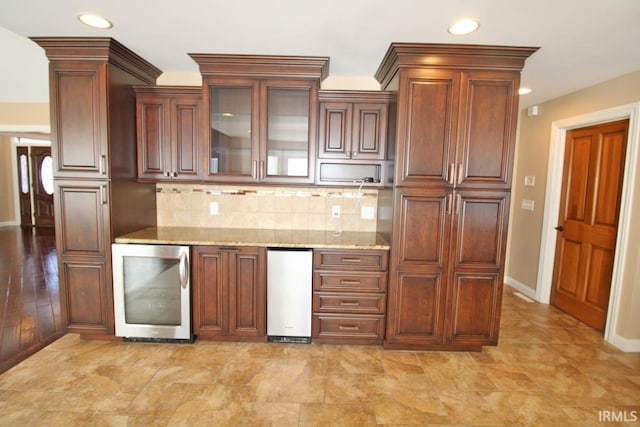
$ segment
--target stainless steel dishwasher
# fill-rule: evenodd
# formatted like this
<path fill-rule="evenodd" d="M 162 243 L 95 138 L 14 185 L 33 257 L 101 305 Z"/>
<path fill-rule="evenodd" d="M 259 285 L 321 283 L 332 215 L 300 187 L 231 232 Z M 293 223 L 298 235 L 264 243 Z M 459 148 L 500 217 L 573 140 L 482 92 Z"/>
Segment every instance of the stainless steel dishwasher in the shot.
<path fill-rule="evenodd" d="M 312 294 L 312 249 L 284 248 L 268 248 L 267 255 L 267 334 L 269 342 L 296 343 L 311 343 Z"/>

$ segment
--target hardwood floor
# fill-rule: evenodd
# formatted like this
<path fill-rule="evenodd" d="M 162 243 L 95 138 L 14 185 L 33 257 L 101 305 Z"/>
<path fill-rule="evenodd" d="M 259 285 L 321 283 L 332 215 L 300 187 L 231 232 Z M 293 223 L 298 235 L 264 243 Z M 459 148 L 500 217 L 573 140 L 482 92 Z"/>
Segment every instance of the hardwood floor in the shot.
<path fill-rule="evenodd" d="M 0 374 L 63 335 L 58 280 L 57 254 L 55 244 L 55 233 L 52 227 L 29 228 L 15 227 L 2 227 L 0 234 Z"/>

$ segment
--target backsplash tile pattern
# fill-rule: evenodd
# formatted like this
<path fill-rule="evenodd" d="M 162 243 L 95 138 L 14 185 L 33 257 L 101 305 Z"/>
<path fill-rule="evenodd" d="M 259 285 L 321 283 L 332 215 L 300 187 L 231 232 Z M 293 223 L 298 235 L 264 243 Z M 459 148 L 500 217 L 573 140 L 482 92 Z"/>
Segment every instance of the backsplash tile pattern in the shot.
<path fill-rule="evenodd" d="M 361 207 L 373 207 L 375 219 L 377 212 L 377 201 L 378 193 L 377 189 L 298 187 L 202 185 L 171 183 L 156 184 L 157 200 L 157 226 L 185 226 L 214 228 L 219 227 L 273 229 L 289 229 L 341 231 L 376 231 L 376 220 L 361 218 Z M 211 215 L 209 211 L 211 202 L 218 202 L 218 215 Z M 340 206 L 341 215 L 338 219 L 331 216 L 332 206 Z"/>

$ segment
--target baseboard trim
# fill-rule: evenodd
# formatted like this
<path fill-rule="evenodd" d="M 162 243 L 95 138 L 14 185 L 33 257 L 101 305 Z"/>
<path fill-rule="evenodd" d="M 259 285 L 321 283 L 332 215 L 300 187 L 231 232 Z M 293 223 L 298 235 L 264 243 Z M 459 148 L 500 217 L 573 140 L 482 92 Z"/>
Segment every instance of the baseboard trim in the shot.
<path fill-rule="evenodd" d="M 4 227 L 15 226 L 21 225 L 15 221 L 8 221 L 6 222 L 0 222 L 0 228 Z"/>
<path fill-rule="evenodd" d="M 505 276 L 504 281 L 507 285 L 515 289 L 526 296 L 534 300 L 534 301 L 538 301 L 536 298 L 536 293 L 535 289 L 533 289 L 518 281 L 517 280 L 507 276 Z"/>
<path fill-rule="evenodd" d="M 640 352 L 640 339 L 628 339 L 614 333 L 613 339 L 609 343 L 626 353 L 636 352 Z"/>

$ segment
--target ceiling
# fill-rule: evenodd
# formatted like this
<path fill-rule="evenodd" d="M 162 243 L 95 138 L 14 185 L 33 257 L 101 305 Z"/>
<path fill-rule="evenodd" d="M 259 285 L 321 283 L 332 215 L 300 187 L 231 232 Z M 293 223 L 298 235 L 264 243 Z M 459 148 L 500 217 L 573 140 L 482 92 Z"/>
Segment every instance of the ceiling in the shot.
<path fill-rule="evenodd" d="M 116 39 L 165 72 L 183 72 L 197 75 L 198 67 L 186 53 L 225 53 L 314 55 L 330 57 L 330 78 L 343 78 L 375 85 L 374 74 L 391 42 L 490 44 L 541 47 L 527 61 L 522 76 L 522 84 L 533 89 L 532 93 L 521 98 L 521 106 L 526 107 L 640 69 L 640 0 L 539 0 L 526 2 L 513 0 L 326 0 L 319 2 L 300 0 L 183 0 L 73 0 L 57 1 L 35 0 L 1 0 L 0 5 L 0 47 L 4 57 L 0 69 L 0 102 L 47 102 L 47 62 L 43 51 L 26 37 L 33 36 L 108 36 Z M 465 36 L 454 36 L 447 33 L 446 26 L 461 17 L 471 17 L 480 21 L 480 30 Z M 115 25 L 109 30 L 92 29 L 79 22 L 76 16 L 82 12 L 97 13 L 111 20 Z"/>

